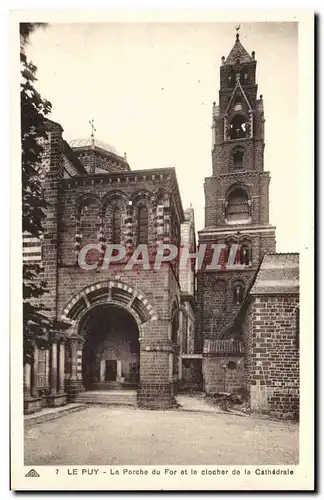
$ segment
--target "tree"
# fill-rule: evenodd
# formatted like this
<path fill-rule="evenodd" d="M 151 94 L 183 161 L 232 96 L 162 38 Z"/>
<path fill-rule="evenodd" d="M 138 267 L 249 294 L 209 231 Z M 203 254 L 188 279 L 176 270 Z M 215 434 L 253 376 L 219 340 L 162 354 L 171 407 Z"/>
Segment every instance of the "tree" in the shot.
<path fill-rule="evenodd" d="M 25 51 L 31 33 L 41 24 L 37 23 L 20 23 L 20 47 L 21 81 L 20 93 L 21 101 L 21 149 L 22 171 L 22 231 L 36 238 L 42 237 L 46 205 L 42 191 L 42 187 L 38 173 L 42 158 L 43 148 L 41 142 L 47 138 L 47 121 L 46 117 L 51 111 L 51 104 L 47 100 L 43 100 L 33 84 L 37 81 L 36 74 L 37 68 L 32 62 L 28 61 Z M 50 323 L 44 313 L 46 309 L 41 299 L 46 290 L 46 284 L 42 277 L 43 267 L 37 263 L 23 262 L 23 323 L 24 345 L 24 356 L 28 358 L 31 354 L 34 341 L 44 336 L 48 330 Z"/>

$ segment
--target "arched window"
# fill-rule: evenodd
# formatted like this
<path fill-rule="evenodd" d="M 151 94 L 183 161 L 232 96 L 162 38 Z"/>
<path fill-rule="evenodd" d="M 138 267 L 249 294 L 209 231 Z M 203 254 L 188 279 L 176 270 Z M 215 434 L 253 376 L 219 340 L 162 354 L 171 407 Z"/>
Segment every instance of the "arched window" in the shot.
<path fill-rule="evenodd" d="M 228 196 L 226 206 L 226 222 L 230 224 L 242 224 L 250 222 L 250 204 L 247 193 L 241 187 L 237 187 L 231 191 Z"/>
<path fill-rule="evenodd" d="M 234 262 L 231 263 L 234 264 L 240 264 L 240 248 L 236 240 L 229 240 L 231 241 L 227 241 L 226 246 L 227 244 L 226 251 L 226 255 L 227 253 L 226 260 L 227 264 L 229 259 L 229 257 L 233 246 L 234 244 L 233 253 L 236 247 L 237 250 L 234 256 Z"/>
<path fill-rule="evenodd" d="M 229 138 L 232 139 L 238 139 L 242 138 L 247 137 L 248 133 L 249 124 L 245 117 L 242 115 L 235 115 L 230 124 L 229 131 Z"/>
<path fill-rule="evenodd" d="M 235 86 L 236 80 L 236 71 L 232 70 L 228 77 L 229 87 L 230 88 Z"/>
<path fill-rule="evenodd" d="M 244 297 L 244 288 L 243 283 L 239 282 L 235 282 L 233 286 L 233 298 L 234 304 L 238 305 L 242 304 Z"/>
<path fill-rule="evenodd" d="M 137 240 L 138 244 L 143 244 L 148 242 L 148 211 L 146 206 L 140 206 L 138 212 L 138 236 Z"/>
<path fill-rule="evenodd" d="M 236 148 L 233 153 L 233 167 L 236 169 L 242 169 L 243 167 L 244 149 L 242 148 Z"/>
<path fill-rule="evenodd" d="M 240 72 L 240 81 L 243 85 L 246 84 L 248 78 L 248 74 L 246 69 L 242 69 Z"/>
<path fill-rule="evenodd" d="M 117 205 L 114 209 L 113 213 L 112 224 L 112 242 L 116 244 L 120 244 L 121 240 L 121 210 L 119 206 Z"/>
<path fill-rule="evenodd" d="M 248 245 L 242 245 L 241 250 L 241 264 L 246 265 L 250 265 L 251 259 L 251 251 Z"/>

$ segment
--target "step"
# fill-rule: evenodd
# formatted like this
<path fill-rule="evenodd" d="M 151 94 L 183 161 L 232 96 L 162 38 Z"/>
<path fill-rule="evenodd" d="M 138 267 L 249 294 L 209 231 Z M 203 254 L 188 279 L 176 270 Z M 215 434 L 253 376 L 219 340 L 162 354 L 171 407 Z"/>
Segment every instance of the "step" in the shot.
<path fill-rule="evenodd" d="M 136 391 L 123 392 L 113 391 L 86 391 L 78 395 L 75 400 L 78 403 L 94 404 L 109 405 L 118 405 L 137 406 L 137 396 Z"/>
<path fill-rule="evenodd" d="M 110 398 L 90 397 L 92 396 L 86 397 L 82 397 L 78 396 L 76 399 L 77 402 L 81 402 L 94 401 L 102 402 L 123 403 L 134 403 L 134 405 L 137 401 L 137 398 Z"/>
<path fill-rule="evenodd" d="M 76 397 L 84 399 L 92 398 L 93 399 L 116 400 L 136 400 L 138 396 L 134 395 L 126 396 L 119 395 L 113 396 L 115 395 L 110 396 L 104 395 L 94 395 L 83 393 L 84 394 L 80 394 Z"/>
<path fill-rule="evenodd" d="M 89 405 L 90 404 L 94 405 L 113 406 L 126 406 L 137 407 L 137 402 L 135 401 L 115 401 L 109 400 L 111 401 L 97 400 L 90 400 L 92 399 L 86 400 L 80 400 L 76 400 L 77 403 Z"/>
<path fill-rule="evenodd" d="M 51 408 L 43 408 L 40 412 L 33 414 L 25 415 L 24 418 L 25 426 L 47 422 L 47 421 L 56 419 L 68 414 L 82 410 L 86 407 L 85 403 L 81 402 L 82 403 L 71 403 L 61 407 Z"/>

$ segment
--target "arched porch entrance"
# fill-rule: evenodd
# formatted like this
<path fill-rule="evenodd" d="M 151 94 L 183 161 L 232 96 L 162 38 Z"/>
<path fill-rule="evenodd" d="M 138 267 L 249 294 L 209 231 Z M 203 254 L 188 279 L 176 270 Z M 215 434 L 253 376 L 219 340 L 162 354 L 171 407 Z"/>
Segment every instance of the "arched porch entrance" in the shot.
<path fill-rule="evenodd" d="M 139 329 L 133 316 L 123 307 L 111 304 L 101 304 L 90 309 L 83 317 L 79 327 L 79 335 L 84 338 L 82 357 L 82 380 L 85 390 L 130 389 L 136 388 L 139 382 L 140 358 Z"/>
<path fill-rule="evenodd" d="M 145 385 L 146 380 L 141 380 L 146 373 L 140 372 L 139 365 L 140 340 L 145 342 L 144 331 L 149 332 L 159 319 L 154 306 L 140 289 L 116 280 L 103 280 L 87 286 L 72 296 L 61 311 L 60 320 L 69 322 L 71 326 L 66 343 L 67 351 L 66 355 L 65 384 L 70 400 L 74 400 L 79 393 L 83 391 L 85 385 L 87 389 L 95 386 L 104 388 L 113 387 L 131 387 L 132 384 L 139 385 L 138 390 Z"/>

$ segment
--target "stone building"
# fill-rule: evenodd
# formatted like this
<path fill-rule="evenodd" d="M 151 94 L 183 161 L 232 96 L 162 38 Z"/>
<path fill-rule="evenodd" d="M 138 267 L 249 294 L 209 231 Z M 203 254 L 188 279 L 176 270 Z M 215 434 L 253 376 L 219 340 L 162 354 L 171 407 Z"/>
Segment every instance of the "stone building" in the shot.
<path fill-rule="evenodd" d="M 220 73 L 219 105 L 213 104 L 212 130 L 213 134 L 212 165 L 212 175 L 205 179 L 205 227 L 199 233 L 199 244 L 222 244 L 224 248 L 221 254 L 221 270 L 208 269 L 209 259 L 197 274 L 198 329 L 197 350 L 203 354 L 204 387 L 207 393 L 228 392 L 243 390 L 249 393 L 252 410 L 267 411 L 289 417 L 293 411 L 290 402 L 294 399 L 294 413 L 298 413 L 297 407 L 299 380 L 298 375 L 299 345 L 295 342 L 296 322 L 294 311 L 298 304 L 298 260 L 296 255 L 275 254 L 275 228 L 269 223 L 269 172 L 264 170 L 265 122 L 263 95 L 257 96 L 256 66 L 255 51 L 249 54 L 242 45 L 237 34 L 235 43 L 227 58 L 222 57 Z M 233 266 L 226 266 L 233 245 L 238 245 Z M 276 270 L 275 280 L 264 278 L 265 270 L 272 267 Z M 292 268 L 294 275 L 290 288 L 285 286 L 285 273 L 289 273 Z M 284 359 L 291 365 L 283 370 L 278 369 Z M 283 351 L 287 351 L 287 356 L 277 354 L 281 342 Z"/>
<path fill-rule="evenodd" d="M 236 35 L 235 43 L 227 58 L 223 57 L 220 69 L 219 104 L 214 103 L 212 121 L 213 140 L 211 176 L 205 179 L 205 227 L 198 232 L 199 245 L 208 245 L 203 267 L 196 269 L 194 263 L 182 268 L 176 258 L 158 269 L 154 267 L 157 246 L 173 243 L 177 248 L 186 247 L 192 253 L 197 252 L 193 207 L 183 211 L 175 170 L 171 168 L 132 171 L 125 156 L 120 156 L 114 148 L 93 138 L 75 140 L 68 144 L 63 138 L 61 125 L 48 120 L 48 139 L 44 143 L 43 161 L 39 171 L 48 207 L 43 239 L 38 241 L 24 235 L 23 259 L 42 262 L 49 291 L 45 298 L 53 326 L 41 343 L 35 344 L 33 359 L 25 363 L 24 374 L 25 412 L 32 412 L 44 406 L 58 406 L 74 400 L 92 401 L 94 391 L 129 389 L 138 405 L 151 408 L 167 408 L 174 405 L 177 390 L 204 391 L 208 394 L 244 391 L 249 394 L 253 411 L 271 412 L 281 417 L 294 418 L 298 413 L 299 377 L 298 319 L 299 315 L 298 254 L 275 254 L 275 228 L 269 223 L 269 172 L 264 170 L 264 118 L 263 98 L 257 95 L 255 52 L 249 55 Z M 129 269 L 128 264 L 136 247 L 147 244 L 149 266 L 137 265 Z M 111 243 L 121 244 L 126 252 L 123 258 L 105 266 L 105 252 Z M 224 244 L 219 269 L 209 269 L 213 244 Z M 86 245 L 94 247 L 86 255 L 85 267 L 80 265 L 80 257 Z M 234 244 L 239 246 L 232 267 L 227 265 Z"/>
<path fill-rule="evenodd" d="M 24 258 L 42 260 L 44 276 L 50 291 L 45 297 L 51 319 L 56 322 L 57 331 L 50 331 L 47 346 L 36 346 L 33 366 L 25 365 L 25 411 L 31 411 L 45 404 L 60 405 L 87 389 L 136 388 L 139 405 L 166 407 L 173 405 L 181 357 L 178 338 L 180 317 L 183 352 L 192 351 L 194 320 L 193 304 L 194 286 L 194 272 L 189 270 L 187 275 L 181 278 L 184 287 L 180 289 L 178 260 L 156 270 L 153 265 L 156 246 L 171 243 L 180 248 L 181 224 L 187 227 L 186 241 L 195 249 L 195 238 L 192 209 L 184 215 L 174 168 L 131 171 L 125 157 L 121 157 L 111 146 L 92 140 L 76 140 L 69 145 L 62 139 L 62 126 L 49 121 L 48 139 L 44 144 L 44 158 L 40 173 L 48 206 L 43 240 L 33 245 L 25 235 Z M 138 265 L 126 270 L 128 251 L 140 244 L 148 244 L 150 270 Z M 106 270 L 102 264 L 101 253 L 109 243 L 120 243 L 128 250 L 124 260 L 110 264 Z M 78 264 L 78 255 L 82 248 L 91 243 L 98 246 L 97 254 L 89 252 L 86 270 Z"/>

